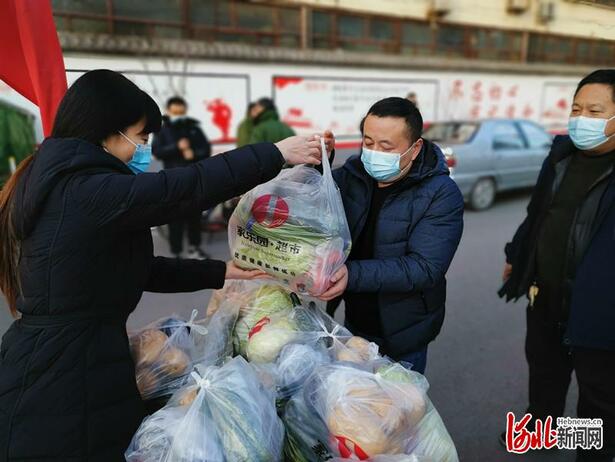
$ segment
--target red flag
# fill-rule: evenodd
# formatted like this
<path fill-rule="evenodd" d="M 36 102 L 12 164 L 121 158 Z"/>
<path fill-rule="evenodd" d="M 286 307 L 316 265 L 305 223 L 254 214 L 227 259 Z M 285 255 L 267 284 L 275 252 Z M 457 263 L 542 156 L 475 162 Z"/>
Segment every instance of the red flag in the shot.
<path fill-rule="evenodd" d="M 65 68 L 52 14 L 51 4 L 49 0 L 0 0 L 0 78 L 22 95 L 39 106 L 45 135 L 50 135 L 57 107 L 67 88 Z"/>

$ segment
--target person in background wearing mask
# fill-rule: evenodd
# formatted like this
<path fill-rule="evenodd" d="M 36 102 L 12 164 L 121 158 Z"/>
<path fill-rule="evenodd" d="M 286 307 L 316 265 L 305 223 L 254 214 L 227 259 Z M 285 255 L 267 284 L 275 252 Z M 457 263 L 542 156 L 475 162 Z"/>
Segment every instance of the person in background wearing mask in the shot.
<path fill-rule="evenodd" d="M 332 277 L 332 286 L 321 297 L 325 302 L 343 297 L 346 309 L 346 324 L 352 332 L 378 344 L 383 353 L 395 359 L 412 363 L 414 370 L 423 373 L 426 366 L 427 345 L 438 335 L 444 319 L 446 292 L 446 274 L 462 236 L 464 203 L 456 183 L 450 178 L 445 158 L 438 146 L 422 138 L 423 120 L 416 106 L 405 98 L 391 97 L 377 102 L 369 110 L 360 125 L 363 141 L 361 157 L 351 157 L 343 167 L 334 171 L 333 175 L 342 196 L 353 244 L 347 264 Z"/>
<path fill-rule="evenodd" d="M 604 446 L 601 451 L 579 452 L 578 461 L 612 461 L 615 456 L 615 292 L 612 285 L 615 280 L 615 69 L 595 71 L 580 81 L 575 94 L 569 121 L 569 135 L 555 137 L 549 156 L 544 163 L 527 211 L 527 216 L 505 249 L 506 261 L 503 278 L 505 282 L 499 294 L 509 300 L 528 296 L 527 318 L 526 355 L 529 367 L 529 412 L 536 418 L 545 419 L 551 415 L 554 421 L 563 414 L 572 371 L 576 372 L 579 391 L 578 418 L 601 418 L 604 422 Z"/>
<path fill-rule="evenodd" d="M 154 135 L 152 146 L 152 152 L 155 157 L 163 161 L 164 168 L 167 169 L 186 166 L 207 158 L 211 156 L 211 146 L 197 120 L 186 116 L 187 110 L 187 104 L 185 100 L 177 95 L 167 100 L 166 111 L 166 116 L 163 116 L 163 124 L 160 132 Z M 204 259 L 208 257 L 201 248 L 201 211 L 196 211 L 193 215 L 187 218 L 169 223 L 169 241 L 171 251 L 176 258 L 180 258 L 183 251 L 184 231 L 187 228 L 189 247 L 188 258 L 195 259 Z"/>
<path fill-rule="evenodd" d="M 282 139 L 295 135 L 295 132 L 287 125 L 280 121 L 277 109 L 271 99 L 266 97 L 258 100 L 251 111 L 251 114 L 254 121 L 254 127 L 251 134 L 250 143 L 270 142 L 274 143 Z"/>
<path fill-rule="evenodd" d="M 0 461 L 121 461 L 133 436 L 145 416 L 145 408 L 137 388 L 126 328 L 126 320 L 146 291 L 164 293 L 190 292 L 223 286 L 225 279 L 252 279 L 263 275 L 258 271 L 242 271 L 231 262 L 155 257 L 150 227 L 174 221 L 241 194 L 275 177 L 285 164 L 320 164 L 320 141 L 314 137 L 297 136 L 274 143 L 247 146 L 183 167 L 147 174 L 151 153 L 147 137 L 161 127 L 161 114 L 154 100 L 123 75 L 109 70 L 93 70 L 82 75 L 70 87 L 59 105 L 51 137 L 45 139 L 35 154 L 25 159 L 0 192 L 0 289 L 15 320 L 2 338 L 0 349 Z"/>

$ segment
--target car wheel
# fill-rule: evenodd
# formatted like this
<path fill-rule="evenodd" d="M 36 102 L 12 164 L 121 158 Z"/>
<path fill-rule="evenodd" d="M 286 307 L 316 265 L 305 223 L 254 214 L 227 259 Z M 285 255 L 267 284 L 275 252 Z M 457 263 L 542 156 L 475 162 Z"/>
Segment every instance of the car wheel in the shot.
<path fill-rule="evenodd" d="M 492 178 L 482 178 L 475 184 L 471 192 L 469 204 L 472 209 L 479 211 L 488 209 L 494 203 L 496 192 L 496 185 Z"/>

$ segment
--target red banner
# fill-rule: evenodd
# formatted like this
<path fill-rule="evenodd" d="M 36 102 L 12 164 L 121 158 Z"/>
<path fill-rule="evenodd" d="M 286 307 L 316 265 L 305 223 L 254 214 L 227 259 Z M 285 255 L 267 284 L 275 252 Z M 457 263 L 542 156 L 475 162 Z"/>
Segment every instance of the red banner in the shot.
<path fill-rule="evenodd" d="M 62 54 L 54 23 L 50 0 L 0 0 L 0 78 L 18 92 L 38 106 L 40 110 L 45 136 L 50 134 L 58 105 L 67 88 L 66 75 Z"/>

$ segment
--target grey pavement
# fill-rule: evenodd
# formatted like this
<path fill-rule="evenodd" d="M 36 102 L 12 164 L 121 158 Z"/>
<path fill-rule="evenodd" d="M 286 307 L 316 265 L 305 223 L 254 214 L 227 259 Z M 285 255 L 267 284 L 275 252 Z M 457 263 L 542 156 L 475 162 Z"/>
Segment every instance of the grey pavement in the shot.
<path fill-rule="evenodd" d="M 461 245 L 448 275 L 449 285 L 446 321 L 439 337 L 430 345 L 426 375 L 431 385 L 430 396 L 443 418 L 456 444 L 462 461 L 485 461 L 490 462 L 525 461 L 566 462 L 574 460 L 574 454 L 569 451 L 542 453 L 517 456 L 507 454 L 497 441 L 498 434 L 504 430 L 506 412 L 511 410 L 518 414 L 525 409 L 527 397 L 527 370 L 523 349 L 525 326 L 524 303 L 506 304 L 496 297 L 503 263 L 503 246 L 511 236 L 523 217 L 528 194 L 524 192 L 507 195 L 499 200 L 491 210 L 479 213 L 467 211 L 465 217 L 465 230 Z M 187 316 L 193 308 L 205 308 L 210 296 L 210 290 L 190 294 L 145 294 L 129 321 L 129 327 L 137 327 L 171 313 Z M 205 237 L 204 249 L 215 258 L 227 259 L 229 255 L 225 232 Z M 0 335 L 9 327 L 10 319 L 3 299 L 0 303 Z M 161 255 L 169 255 L 167 242 L 154 231 L 156 252 Z M 567 415 L 573 416 L 577 393 L 575 383 L 571 390 Z"/>

